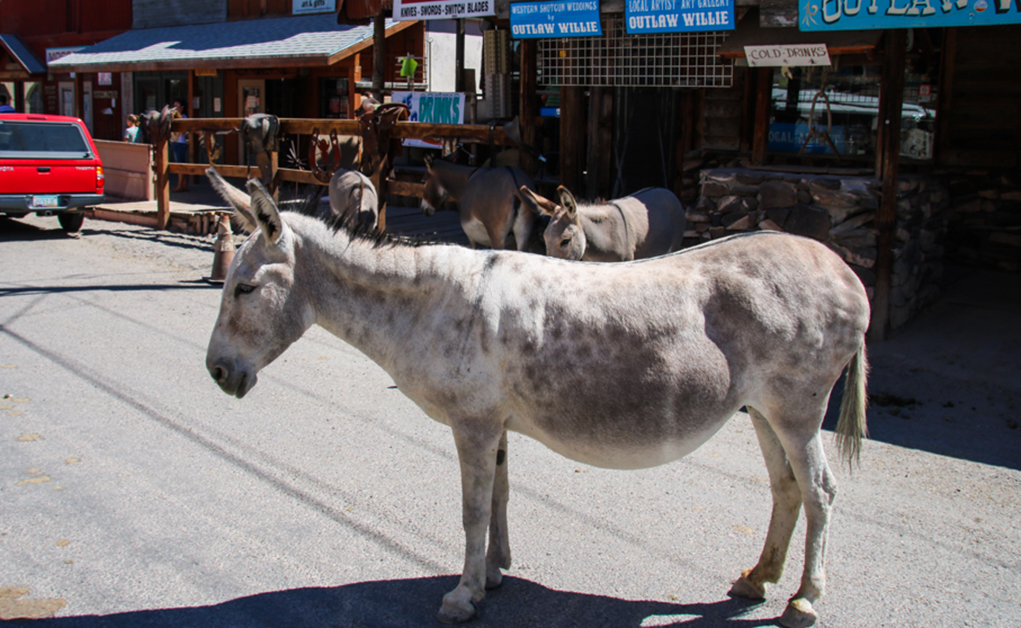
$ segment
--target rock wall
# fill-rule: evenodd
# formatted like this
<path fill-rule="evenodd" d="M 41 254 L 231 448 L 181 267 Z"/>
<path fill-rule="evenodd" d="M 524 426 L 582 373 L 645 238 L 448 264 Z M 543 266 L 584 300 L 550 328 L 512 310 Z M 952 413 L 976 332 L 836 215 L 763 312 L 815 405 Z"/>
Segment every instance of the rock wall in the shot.
<path fill-rule="evenodd" d="M 777 230 L 810 237 L 826 244 L 843 258 L 862 280 L 871 298 L 874 294 L 878 234 L 874 224 L 881 194 L 881 181 L 874 178 L 828 174 L 818 175 L 731 168 L 701 170 L 698 199 L 687 210 L 688 229 L 685 240 L 686 247 L 730 234 L 761 230 Z M 918 175 L 903 175 L 899 180 L 897 222 L 891 295 L 890 328 L 894 329 L 904 324 L 938 296 L 947 227 L 949 196 L 937 179 Z"/>
<path fill-rule="evenodd" d="M 959 263 L 989 267 L 1011 272 L 1021 272 L 1021 172 L 1014 169 L 996 172 L 989 170 L 959 171 L 944 171 L 936 175 L 946 182 L 951 201 L 949 216 L 950 229 L 947 244 L 948 259 Z"/>

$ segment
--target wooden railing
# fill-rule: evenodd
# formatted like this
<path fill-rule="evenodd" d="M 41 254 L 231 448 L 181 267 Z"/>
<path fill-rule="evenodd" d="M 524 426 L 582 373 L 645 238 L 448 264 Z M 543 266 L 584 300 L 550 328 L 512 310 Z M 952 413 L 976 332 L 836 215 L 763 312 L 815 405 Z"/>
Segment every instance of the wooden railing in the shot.
<path fill-rule="evenodd" d="M 439 124 L 411 122 L 398 122 L 389 132 L 390 143 L 398 143 L 403 139 L 415 139 L 439 142 L 454 140 L 464 143 L 475 143 L 514 146 L 500 126 Z M 169 220 L 169 179 L 171 174 L 204 176 L 209 163 L 170 163 L 167 142 L 154 146 L 156 155 L 154 167 L 156 178 L 157 221 L 160 228 L 165 228 Z M 338 136 L 362 137 L 362 128 L 358 120 L 280 118 L 277 138 L 289 135 L 312 135 L 316 129 L 321 137 L 335 130 Z M 194 149 L 197 145 L 197 131 L 220 132 L 236 131 L 241 126 L 242 118 L 194 118 L 173 120 L 172 132 L 188 131 Z M 389 193 L 407 196 L 421 196 L 422 184 L 389 179 L 376 172 L 373 178 L 381 204 L 380 211 L 380 226 L 385 227 L 385 198 Z M 270 159 L 273 182 L 292 182 L 322 185 L 309 170 L 279 167 L 277 153 L 270 153 Z M 259 172 L 257 166 L 213 164 L 221 176 L 245 178 Z M 378 169 L 384 174 L 390 167 L 385 163 Z"/>

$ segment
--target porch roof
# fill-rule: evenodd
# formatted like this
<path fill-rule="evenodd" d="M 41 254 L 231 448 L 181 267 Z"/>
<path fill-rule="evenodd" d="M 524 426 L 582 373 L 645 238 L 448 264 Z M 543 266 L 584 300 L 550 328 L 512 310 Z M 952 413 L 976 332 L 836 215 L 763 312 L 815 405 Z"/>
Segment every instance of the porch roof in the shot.
<path fill-rule="evenodd" d="M 261 19 L 193 25 L 131 30 L 64 57 L 50 64 L 50 72 L 110 72 L 170 70 L 301 67 L 321 67 L 331 65 L 373 45 L 373 26 L 338 25 L 335 13 L 305 16 Z M 410 26 L 415 22 L 396 22 L 386 19 L 386 33 L 387 37 Z"/>
<path fill-rule="evenodd" d="M 23 69 L 27 74 L 32 75 L 46 74 L 47 70 L 45 66 L 38 60 L 32 52 L 20 39 L 16 34 L 10 33 L 0 34 L 0 44 L 8 53 Z"/>

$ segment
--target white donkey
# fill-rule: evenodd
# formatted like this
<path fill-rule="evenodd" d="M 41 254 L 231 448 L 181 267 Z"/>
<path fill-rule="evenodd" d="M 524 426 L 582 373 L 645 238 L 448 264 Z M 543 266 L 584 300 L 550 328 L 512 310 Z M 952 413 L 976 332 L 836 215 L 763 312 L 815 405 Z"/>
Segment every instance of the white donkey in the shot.
<path fill-rule="evenodd" d="M 645 188 L 626 197 L 598 203 L 578 204 L 569 190 L 563 186 L 557 188 L 560 204 L 539 195 L 525 187 L 519 188 L 521 199 L 536 212 L 548 215 L 551 219 L 544 232 L 547 255 L 563 259 L 610 262 L 648 258 L 679 250 L 682 245 L 686 223 L 686 217 L 682 204 L 670 190 L 655 187 Z"/>
<path fill-rule="evenodd" d="M 621 469 L 650 467 L 676 460 L 702 445 L 739 409 L 747 407 L 760 440 L 775 502 L 759 564 L 741 574 L 731 592 L 746 597 L 763 598 L 766 584 L 779 579 L 802 502 L 807 516 L 805 564 L 800 586 L 780 621 L 786 626 L 809 626 L 818 618 L 813 606 L 823 594 L 825 543 L 835 484 L 824 454 L 820 428 L 831 390 L 846 366 L 850 368 L 836 433 L 848 462 L 856 458 L 865 430 L 865 335 L 870 309 L 863 285 L 838 256 L 816 241 L 779 233 L 743 234 L 651 260 L 610 264 L 582 264 L 511 251 L 479 251 L 453 245 L 411 245 L 387 239 L 353 235 L 303 215 L 280 213 L 258 180 L 248 181 L 253 211 L 237 208 L 258 228 L 238 250 L 225 280 L 220 312 L 209 343 L 206 367 L 223 392 L 242 398 L 257 383 L 257 374 L 316 323 L 366 354 L 390 374 L 399 389 L 432 418 L 451 427 L 462 473 L 465 562 L 459 585 L 443 597 L 438 619 L 456 623 L 472 617 L 487 588 L 498 586 L 510 560 L 507 521 L 507 429 L 533 437 L 564 456 L 590 465 Z"/>

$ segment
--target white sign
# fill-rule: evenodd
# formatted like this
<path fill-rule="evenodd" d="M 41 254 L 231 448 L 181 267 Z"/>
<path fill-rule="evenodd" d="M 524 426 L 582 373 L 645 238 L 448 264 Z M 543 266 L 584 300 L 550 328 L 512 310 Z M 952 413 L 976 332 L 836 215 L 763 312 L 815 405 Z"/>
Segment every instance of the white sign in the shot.
<path fill-rule="evenodd" d="M 456 92 L 428 92 L 394 91 L 392 95 L 392 102 L 406 104 L 409 108 L 409 121 L 439 124 L 464 124 L 465 94 Z M 440 148 L 441 144 L 420 140 L 406 139 L 402 141 L 405 146 L 413 146 L 429 148 Z"/>
<path fill-rule="evenodd" d="M 748 65 L 752 67 L 793 66 L 827 66 L 831 64 L 826 44 L 812 44 L 744 46 Z"/>
<path fill-rule="evenodd" d="M 452 19 L 458 18 L 491 16 L 495 16 L 495 0 L 393 0 L 393 19 L 398 21 L 407 20 Z"/>
<path fill-rule="evenodd" d="M 336 12 L 336 0 L 292 0 L 292 14 L 295 15 L 332 12 Z"/>

